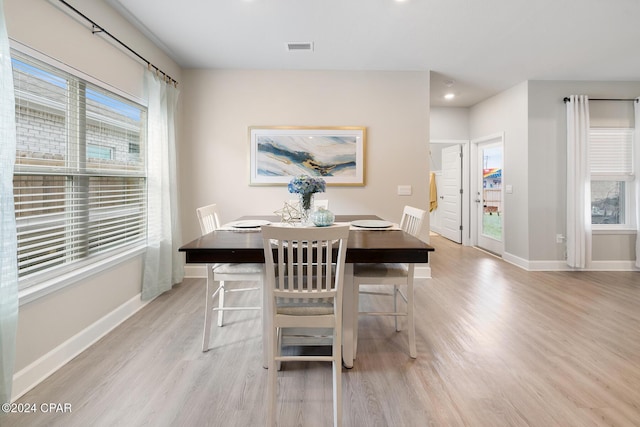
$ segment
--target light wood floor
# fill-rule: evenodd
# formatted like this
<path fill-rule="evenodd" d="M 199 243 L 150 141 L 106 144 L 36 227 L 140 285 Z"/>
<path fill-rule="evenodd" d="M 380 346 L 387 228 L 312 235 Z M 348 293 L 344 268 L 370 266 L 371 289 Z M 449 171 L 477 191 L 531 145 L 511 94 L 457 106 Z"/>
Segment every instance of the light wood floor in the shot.
<path fill-rule="evenodd" d="M 358 357 L 352 370 L 343 369 L 344 426 L 557 426 L 640 426 L 640 273 L 608 273 L 526 272 L 480 251 L 456 245 L 439 237 L 433 237 L 432 279 L 421 282 L 416 289 L 418 360 L 409 359 L 406 332 L 394 333 L 391 318 L 361 318 Z M 230 313 L 226 327 L 212 327 L 212 349 L 207 353 L 200 352 L 203 310 L 204 280 L 190 279 L 159 298 L 19 400 L 32 403 L 71 403 L 71 414 L 33 414 L 0 416 L 1 426 L 264 426 L 267 372 L 262 368 L 259 312 Z M 280 375 L 279 419 L 282 426 L 331 426 L 331 388 L 330 363 L 285 364 Z"/>

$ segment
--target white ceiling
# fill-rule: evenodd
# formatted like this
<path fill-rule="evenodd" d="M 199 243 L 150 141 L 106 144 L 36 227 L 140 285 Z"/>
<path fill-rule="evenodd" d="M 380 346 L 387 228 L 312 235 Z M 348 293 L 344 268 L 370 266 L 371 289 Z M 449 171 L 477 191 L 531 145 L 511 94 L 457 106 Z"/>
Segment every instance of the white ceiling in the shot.
<path fill-rule="evenodd" d="M 579 80 L 640 81 L 640 0 L 407 0 L 400 2 L 393 0 L 180 0 L 106 0 L 150 37 L 184 68 L 328 70 L 428 70 L 432 71 L 431 104 L 437 106 L 469 106 L 526 80 Z M 314 42 L 314 52 L 287 52 L 286 42 Z M 451 89 L 458 95 L 452 102 L 441 98 L 448 89 L 444 81 L 454 81 Z"/>

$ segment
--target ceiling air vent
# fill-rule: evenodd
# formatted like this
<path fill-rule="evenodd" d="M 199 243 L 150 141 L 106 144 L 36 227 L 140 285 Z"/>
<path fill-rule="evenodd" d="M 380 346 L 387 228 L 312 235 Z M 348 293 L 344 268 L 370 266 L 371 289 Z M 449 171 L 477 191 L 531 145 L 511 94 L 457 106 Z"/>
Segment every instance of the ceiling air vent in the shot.
<path fill-rule="evenodd" d="M 288 42 L 287 45 L 287 50 L 290 51 L 313 51 L 313 43 L 311 42 Z"/>

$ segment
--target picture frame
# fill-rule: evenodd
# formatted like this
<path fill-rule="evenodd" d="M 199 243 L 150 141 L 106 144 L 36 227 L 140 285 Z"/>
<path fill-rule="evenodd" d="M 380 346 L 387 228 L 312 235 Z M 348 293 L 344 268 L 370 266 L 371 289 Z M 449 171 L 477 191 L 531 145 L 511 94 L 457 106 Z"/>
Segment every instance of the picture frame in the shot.
<path fill-rule="evenodd" d="M 366 128 L 353 126 L 343 127 L 266 126 L 253 126 L 249 128 L 250 150 L 250 185 L 286 185 L 295 176 L 303 174 L 323 178 L 328 186 L 365 186 L 365 162 Z"/>

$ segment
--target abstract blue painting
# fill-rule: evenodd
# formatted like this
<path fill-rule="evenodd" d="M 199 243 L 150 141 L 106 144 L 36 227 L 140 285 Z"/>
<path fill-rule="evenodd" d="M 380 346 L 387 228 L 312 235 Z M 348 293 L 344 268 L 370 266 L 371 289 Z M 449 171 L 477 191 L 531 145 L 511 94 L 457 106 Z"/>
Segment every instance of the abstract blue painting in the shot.
<path fill-rule="evenodd" d="M 310 128 L 305 127 L 250 127 L 251 149 L 251 184 L 287 184 L 293 176 L 304 174 L 322 177 L 328 185 L 364 185 L 364 167 L 365 127 Z"/>

